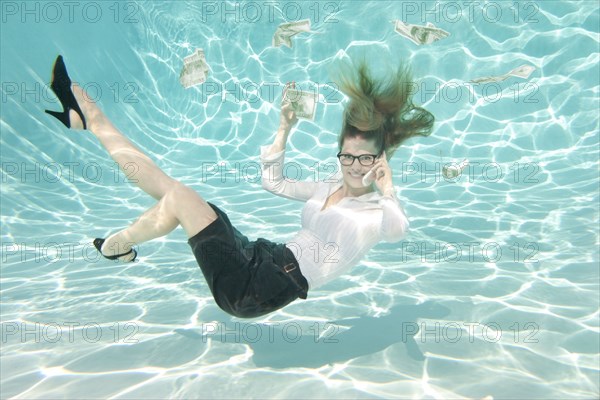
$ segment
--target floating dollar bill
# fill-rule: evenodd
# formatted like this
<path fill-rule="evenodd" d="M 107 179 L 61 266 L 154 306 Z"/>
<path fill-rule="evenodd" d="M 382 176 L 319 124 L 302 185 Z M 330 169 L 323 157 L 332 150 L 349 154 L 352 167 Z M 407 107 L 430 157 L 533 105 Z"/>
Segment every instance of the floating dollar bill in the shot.
<path fill-rule="evenodd" d="M 525 79 L 527 79 L 530 75 L 535 69 L 535 67 L 528 65 L 523 65 L 521 66 L 516 68 L 510 71 L 507 75 L 515 77 L 519 77 Z"/>
<path fill-rule="evenodd" d="M 401 35 L 409 39 L 417 45 L 430 44 L 441 39 L 447 38 L 450 34 L 442 29 L 436 28 L 433 24 L 429 23 L 425 26 L 414 25 L 405 23 L 399 20 L 395 20 L 395 31 Z"/>
<path fill-rule="evenodd" d="M 318 96 L 316 93 L 306 92 L 294 89 L 287 89 L 284 101 L 291 103 L 292 107 L 297 117 L 310 120 L 314 120 L 314 117 L 316 113 L 316 108 L 318 100 Z"/>
<path fill-rule="evenodd" d="M 452 179 L 457 177 L 461 175 L 463 170 L 469 165 L 469 161 L 465 158 L 460 164 L 456 164 L 446 165 L 443 167 L 442 172 L 443 176 L 448 179 Z"/>
<path fill-rule="evenodd" d="M 535 69 L 535 67 L 528 65 L 523 65 L 518 67 L 503 75 L 495 76 L 491 76 L 476 78 L 469 82 L 476 83 L 481 83 L 500 82 L 506 79 L 511 76 L 520 78 L 527 79 Z"/>
<path fill-rule="evenodd" d="M 180 75 L 180 82 L 184 88 L 187 88 L 204 83 L 209 72 L 209 68 L 206 61 L 203 49 L 197 49 L 193 54 L 184 58 L 184 64 L 183 69 Z"/>
<path fill-rule="evenodd" d="M 273 47 L 280 47 L 282 44 L 290 48 L 292 47 L 292 42 L 290 38 L 302 32 L 306 32 L 315 33 L 310 31 L 310 20 L 306 19 L 306 20 L 297 21 L 297 22 L 284 23 L 278 26 L 274 35 L 272 43 Z"/>

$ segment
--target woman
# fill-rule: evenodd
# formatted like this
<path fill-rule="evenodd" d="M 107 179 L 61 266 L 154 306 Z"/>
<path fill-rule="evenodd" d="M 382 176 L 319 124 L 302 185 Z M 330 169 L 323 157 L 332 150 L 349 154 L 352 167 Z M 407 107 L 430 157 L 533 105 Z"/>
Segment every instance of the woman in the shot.
<path fill-rule="evenodd" d="M 388 159 L 403 140 L 416 135 L 429 135 L 433 125 L 433 116 L 425 110 L 413 106 L 409 96 L 411 84 L 407 70 L 403 68 L 388 82 L 375 82 L 370 76 L 365 64 L 359 65 L 357 77 L 345 72 L 340 77 L 340 88 L 351 99 L 345 110 L 343 128 L 339 138 L 341 173 L 335 183 L 286 181 L 282 175 L 285 145 L 289 134 L 297 119 L 290 103 L 283 101 L 279 129 L 273 145 L 262 147 L 263 187 L 280 196 L 307 202 L 302 213 L 302 229 L 287 245 L 260 238 L 252 243 L 233 226 L 224 212 L 198 195 L 195 191 L 168 176 L 114 126 L 95 103 L 87 101 L 83 90 L 69 79 L 62 57 L 58 56 L 54 66 L 51 86 L 64 108 L 63 112 L 47 111 L 69 128 L 90 130 L 122 169 L 134 162 L 137 166 L 137 186 L 159 201 L 129 227 L 106 238 L 94 240 L 94 245 L 105 258 L 133 262 L 138 254 L 131 246 L 168 234 L 180 224 L 187 233 L 188 241 L 219 307 L 234 316 L 246 318 L 258 317 L 283 307 L 298 298 L 306 299 L 309 288 L 314 289 L 350 269 L 380 240 L 399 241 L 408 229 L 408 222 L 395 196 Z M 375 181 L 364 186 L 361 179 L 371 170 Z"/>

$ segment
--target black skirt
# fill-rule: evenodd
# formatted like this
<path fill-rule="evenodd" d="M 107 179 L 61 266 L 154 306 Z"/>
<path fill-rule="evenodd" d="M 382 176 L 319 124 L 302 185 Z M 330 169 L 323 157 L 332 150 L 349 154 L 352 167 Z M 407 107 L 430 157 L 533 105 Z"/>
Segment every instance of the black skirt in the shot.
<path fill-rule="evenodd" d="M 251 242 L 232 225 L 227 215 L 217 207 L 209 202 L 218 218 L 188 241 L 215 300 L 218 306 L 226 312 L 237 317 L 250 318 L 262 316 L 285 306 L 298 298 L 306 299 L 308 290 L 308 282 L 301 273 L 298 262 L 290 249 L 283 244 L 274 242 L 261 238 Z"/>

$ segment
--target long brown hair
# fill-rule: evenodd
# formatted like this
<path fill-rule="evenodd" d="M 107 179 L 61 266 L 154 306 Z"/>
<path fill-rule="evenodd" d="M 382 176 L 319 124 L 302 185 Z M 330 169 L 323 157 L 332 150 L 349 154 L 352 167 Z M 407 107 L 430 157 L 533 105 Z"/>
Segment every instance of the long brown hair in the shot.
<path fill-rule="evenodd" d="M 396 73 L 379 80 L 374 79 L 366 62 L 363 58 L 358 64 L 341 64 L 334 79 L 343 93 L 349 97 L 349 101 L 344 110 L 344 117 L 342 130 L 338 138 L 338 146 L 341 151 L 345 138 L 360 137 L 369 140 L 374 140 L 377 148 L 381 151 L 385 150 L 388 160 L 405 140 L 415 136 L 427 136 L 431 134 L 434 122 L 434 116 L 428 111 L 412 103 L 412 91 L 415 86 L 413 82 L 409 66 L 401 61 Z"/>

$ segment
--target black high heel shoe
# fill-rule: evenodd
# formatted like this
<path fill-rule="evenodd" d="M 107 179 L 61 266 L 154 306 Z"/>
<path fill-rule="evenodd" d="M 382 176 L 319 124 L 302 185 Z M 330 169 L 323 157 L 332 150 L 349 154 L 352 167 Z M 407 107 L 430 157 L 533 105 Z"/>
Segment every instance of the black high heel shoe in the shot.
<path fill-rule="evenodd" d="M 130 260 L 127 262 L 134 262 L 137 256 L 137 252 L 133 249 L 125 253 L 116 255 L 108 256 L 104 255 L 101 250 L 102 245 L 105 241 L 105 239 L 100 238 L 96 238 L 93 242 L 93 243 L 95 247 L 102 256 L 110 260 L 116 260 L 120 258 L 121 257 L 128 255 L 132 253 L 134 254 L 134 257 Z"/>
<path fill-rule="evenodd" d="M 68 75 L 62 56 L 60 54 L 56 60 L 54 65 L 52 77 L 51 88 L 58 98 L 62 106 L 64 111 L 60 112 L 48 110 L 44 111 L 53 116 L 63 123 L 67 128 L 71 128 L 69 113 L 71 109 L 77 113 L 83 122 L 83 129 L 87 129 L 86 125 L 86 121 L 82 111 L 76 100 L 71 88 L 71 81 Z"/>

